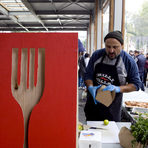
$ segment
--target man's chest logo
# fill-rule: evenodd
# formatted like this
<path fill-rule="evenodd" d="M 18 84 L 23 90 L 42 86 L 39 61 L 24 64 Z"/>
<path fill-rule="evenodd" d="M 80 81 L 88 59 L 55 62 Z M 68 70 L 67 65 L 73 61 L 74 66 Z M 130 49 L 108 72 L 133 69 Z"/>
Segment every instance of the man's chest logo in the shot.
<path fill-rule="evenodd" d="M 99 73 L 97 74 L 96 75 L 96 80 L 98 84 L 102 84 L 107 85 L 113 84 L 114 80 L 115 79 L 111 78 L 112 77 L 106 74 Z"/>

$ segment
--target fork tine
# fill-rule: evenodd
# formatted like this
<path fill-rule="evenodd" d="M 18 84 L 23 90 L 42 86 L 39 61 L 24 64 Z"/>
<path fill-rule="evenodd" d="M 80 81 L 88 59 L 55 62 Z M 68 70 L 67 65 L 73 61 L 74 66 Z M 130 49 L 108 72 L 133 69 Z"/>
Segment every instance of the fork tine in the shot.
<path fill-rule="evenodd" d="M 20 81 L 21 67 L 21 55 L 22 49 L 19 49 L 18 47 L 18 64 L 17 69 L 18 67 L 17 74 L 17 79 L 18 85 L 20 85 Z"/>
<path fill-rule="evenodd" d="M 37 82 L 37 76 L 38 62 L 38 49 L 35 49 L 35 57 L 34 70 L 34 85 L 36 88 Z"/>
<path fill-rule="evenodd" d="M 29 78 L 30 68 L 30 48 L 28 48 L 27 58 L 28 56 L 27 61 L 27 89 L 29 89 L 29 80 L 30 82 Z"/>
<path fill-rule="evenodd" d="M 13 90 L 14 89 L 18 89 L 17 73 L 18 69 L 18 48 L 13 48 L 12 51 L 12 68 L 11 81 L 11 89 Z"/>
<path fill-rule="evenodd" d="M 39 48 L 38 53 L 38 66 L 37 81 L 37 87 L 38 85 L 41 89 L 41 92 L 43 92 L 44 86 L 45 81 L 44 83 L 45 77 L 45 48 Z"/>
<path fill-rule="evenodd" d="M 34 85 L 34 69 L 35 55 L 35 50 L 36 49 L 32 48 L 30 50 L 30 58 L 29 71 L 29 88 L 32 89 L 33 89 Z"/>
<path fill-rule="evenodd" d="M 21 81 L 20 86 L 21 88 L 26 90 L 27 88 L 27 68 L 28 54 L 27 53 L 28 49 L 26 48 L 22 48 L 21 61 Z"/>

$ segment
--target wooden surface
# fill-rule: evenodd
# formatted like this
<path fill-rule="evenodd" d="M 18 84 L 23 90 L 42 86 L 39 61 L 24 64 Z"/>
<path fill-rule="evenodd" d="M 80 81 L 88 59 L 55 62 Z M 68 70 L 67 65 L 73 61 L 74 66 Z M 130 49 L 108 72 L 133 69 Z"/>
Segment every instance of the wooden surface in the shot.
<path fill-rule="evenodd" d="M 77 34 L 57 33 L 1 33 L 0 38 L 0 85 L 1 94 L 0 92 L 0 147 L 5 148 L 23 148 L 24 140 L 24 116 L 29 107 L 29 119 L 27 119 L 27 131 L 28 143 L 26 147 L 33 148 L 61 148 L 61 144 L 65 148 L 76 148 L 76 132 L 77 110 L 77 44 L 78 38 Z M 45 55 L 44 59 L 38 60 L 44 56 L 35 51 L 35 60 L 30 60 L 32 49 L 38 50 L 40 48 L 45 49 Z M 34 66 L 34 72 L 29 68 L 28 63 L 32 63 Z M 11 57 L 14 50 L 18 50 L 18 53 L 14 52 L 16 55 L 15 59 Z M 43 66 L 40 67 L 38 61 L 44 62 Z M 18 68 L 16 65 L 16 58 L 18 56 Z M 26 66 L 21 65 L 23 58 Z M 12 59 L 14 60 L 14 67 L 13 64 Z M 24 71 L 22 71 L 22 67 L 24 67 Z M 21 56 L 23 52 L 24 57 Z M 23 100 L 19 102 L 18 99 Z M 41 72 L 41 78 L 39 76 Z M 38 86 L 40 82 L 40 88 Z"/>

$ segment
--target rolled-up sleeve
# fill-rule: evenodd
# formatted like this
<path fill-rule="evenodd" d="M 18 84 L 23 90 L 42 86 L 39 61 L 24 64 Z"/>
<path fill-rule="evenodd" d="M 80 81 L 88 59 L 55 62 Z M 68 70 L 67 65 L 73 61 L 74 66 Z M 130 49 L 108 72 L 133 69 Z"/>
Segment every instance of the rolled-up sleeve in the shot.
<path fill-rule="evenodd" d="M 143 85 L 140 79 L 137 65 L 134 60 L 135 59 L 130 59 L 130 61 L 126 62 L 125 65 L 127 68 L 127 74 L 128 72 L 127 81 L 129 83 L 131 83 L 135 85 L 137 91 L 141 88 L 142 88 Z"/>

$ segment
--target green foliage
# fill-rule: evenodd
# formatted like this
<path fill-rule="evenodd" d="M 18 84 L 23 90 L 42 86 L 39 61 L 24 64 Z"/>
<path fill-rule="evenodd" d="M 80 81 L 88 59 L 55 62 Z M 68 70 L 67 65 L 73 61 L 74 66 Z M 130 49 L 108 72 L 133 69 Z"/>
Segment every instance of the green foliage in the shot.
<path fill-rule="evenodd" d="M 148 14 L 147 16 L 148 12 L 148 1 L 145 1 L 143 4 L 141 9 L 139 13 L 135 14 L 127 14 L 128 19 L 127 20 L 127 32 L 134 32 L 136 35 L 137 36 L 148 36 Z M 134 34 L 133 35 L 135 36 Z"/>
<path fill-rule="evenodd" d="M 144 119 L 141 115 L 141 113 L 137 119 L 136 117 L 136 123 L 133 125 L 131 125 L 131 132 L 135 139 L 135 140 L 132 141 L 133 147 L 135 143 L 135 142 L 139 142 L 144 145 L 142 146 L 145 148 L 146 148 L 146 146 L 148 143 L 148 118 L 146 119 Z"/>

